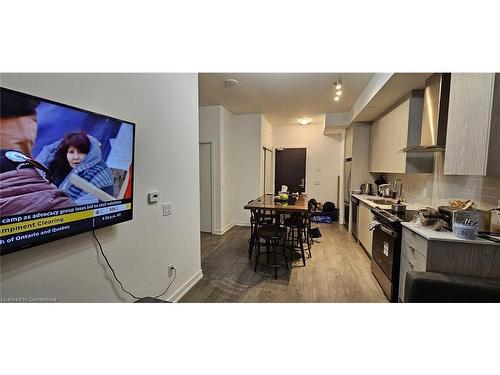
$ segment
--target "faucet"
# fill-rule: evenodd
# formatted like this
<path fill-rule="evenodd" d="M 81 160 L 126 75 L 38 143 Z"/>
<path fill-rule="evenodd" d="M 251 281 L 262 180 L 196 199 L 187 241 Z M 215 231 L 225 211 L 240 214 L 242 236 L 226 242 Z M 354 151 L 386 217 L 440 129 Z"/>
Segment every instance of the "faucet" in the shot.
<path fill-rule="evenodd" d="M 394 190 L 398 192 L 397 198 L 398 200 L 402 200 L 403 183 L 402 179 L 398 178 L 395 181 L 394 186 Z M 398 185 L 398 181 L 399 183 L 399 189 L 397 189 Z"/>

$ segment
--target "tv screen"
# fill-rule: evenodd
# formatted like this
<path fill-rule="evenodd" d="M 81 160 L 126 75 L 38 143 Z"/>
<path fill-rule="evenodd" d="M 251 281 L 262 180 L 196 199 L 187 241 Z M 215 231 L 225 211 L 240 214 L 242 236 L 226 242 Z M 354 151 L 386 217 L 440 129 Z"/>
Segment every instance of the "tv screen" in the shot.
<path fill-rule="evenodd" d="M 126 221 L 132 219 L 133 199 L 133 169 L 135 124 L 122 120 L 0 87 L 0 249 L 2 255 L 50 241 Z"/>

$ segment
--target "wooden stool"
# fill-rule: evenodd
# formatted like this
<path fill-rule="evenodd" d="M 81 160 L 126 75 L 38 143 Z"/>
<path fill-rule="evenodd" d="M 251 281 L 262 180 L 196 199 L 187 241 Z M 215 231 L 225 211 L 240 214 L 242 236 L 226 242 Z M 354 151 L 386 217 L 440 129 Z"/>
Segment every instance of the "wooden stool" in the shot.
<path fill-rule="evenodd" d="M 277 224 L 266 224 L 266 214 L 261 210 L 255 210 L 254 214 L 255 220 L 254 236 L 255 236 L 254 246 L 257 246 L 257 252 L 254 270 L 255 273 L 259 265 L 271 268 L 274 272 L 275 279 L 277 279 L 278 268 L 280 268 L 283 264 L 283 262 L 279 260 L 284 260 L 284 263 L 287 269 L 289 269 L 288 258 L 286 254 L 286 244 L 287 230 Z M 260 261 L 260 257 L 262 254 L 266 254 L 266 263 Z M 261 245 L 265 245 L 265 251 L 261 251 Z M 279 253 L 278 248 L 282 248 Z"/>
<path fill-rule="evenodd" d="M 293 261 L 294 252 L 298 249 L 300 252 L 304 267 L 306 264 L 306 260 L 304 246 L 304 240 L 306 244 L 308 252 L 308 258 L 312 258 L 311 249 L 311 245 L 309 241 L 309 237 L 308 228 L 309 225 L 308 218 L 309 217 L 308 213 L 298 213 L 284 220 L 285 227 L 287 228 L 287 232 L 286 243 L 291 247 L 290 253 L 290 257 Z"/>

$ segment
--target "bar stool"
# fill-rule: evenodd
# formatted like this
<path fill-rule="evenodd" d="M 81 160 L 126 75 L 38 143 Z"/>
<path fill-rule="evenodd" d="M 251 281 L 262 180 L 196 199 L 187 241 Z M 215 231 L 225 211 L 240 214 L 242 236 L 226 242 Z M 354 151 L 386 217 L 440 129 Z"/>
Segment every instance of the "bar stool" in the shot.
<path fill-rule="evenodd" d="M 270 268 L 274 271 L 274 276 L 277 280 L 278 267 L 279 269 L 284 263 L 287 269 L 289 269 L 288 258 L 286 254 L 286 244 L 287 230 L 278 224 L 270 224 L 266 223 L 269 217 L 264 210 L 255 210 L 254 215 L 255 222 L 254 233 L 255 240 L 253 244 L 257 246 L 257 252 L 254 270 L 255 273 L 259 265 Z M 266 263 L 260 261 L 260 257 L 262 254 L 266 254 Z M 265 245 L 265 251 L 261 251 L 261 245 Z M 278 248 L 282 248 L 279 253 Z"/>
<path fill-rule="evenodd" d="M 248 254 L 249 252 L 249 258 L 251 259 L 253 251 L 253 249 L 255 246 L 257 240 L 258 240 L 255 235 L 257 233 L 255 232 L 256 226 L 256 209 L 252 209 L 251 211 L 250 209 L 250 237 L 248 241 L 249 245 Z M 275 215 L 271 213 L 264 212 L 263 216 L 260 217 L 264 220 L 264 224 L 273 224 L 273 223 L 275 219 Z M 247 202 L 251 204 L 252 201 Z"/>
<path fill-rule="evenodd" d="M 301 257 L 303 262 L 303 266 L 306 266 L 306 259 L 304 247 L 304 242 L 307 244 L 308 258 L 312 258 L 311 247 L 309 232 L 310 221 L 308 212 L 304 212 L 302 213 L 294 213 L 288 218 L 284 219 L 284 224 L 287 229 L 287 236 L 286 241 L 290 248 L 290 257 L 293 261 L 293 256 L 296 250 L 300 250 Z"/>

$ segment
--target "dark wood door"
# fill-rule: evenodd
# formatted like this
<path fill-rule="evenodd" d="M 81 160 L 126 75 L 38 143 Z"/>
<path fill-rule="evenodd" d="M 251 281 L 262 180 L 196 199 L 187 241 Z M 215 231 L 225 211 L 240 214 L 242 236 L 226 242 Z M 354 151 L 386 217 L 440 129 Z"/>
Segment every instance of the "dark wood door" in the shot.
<path fill-rule="evenodd" d="M 275 171 L 275 195 L 281 190 L 281 185 L 287 185 L 289 192 L 305 192 L 306 162 L 306 148 L 287 148 L 289 149 L 276 150 Z"/>

